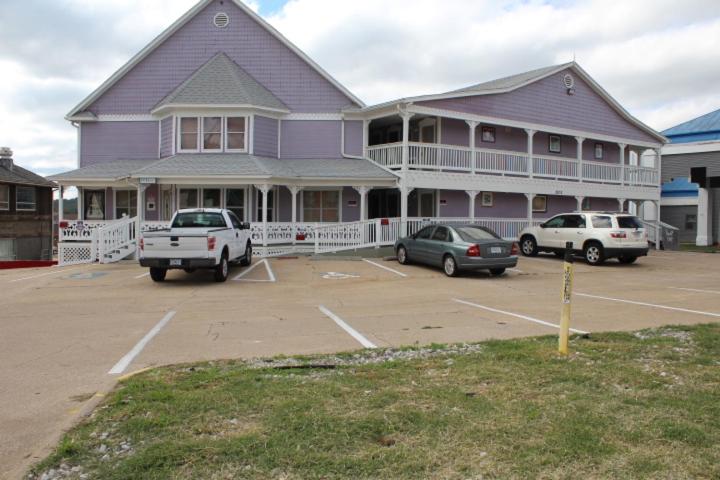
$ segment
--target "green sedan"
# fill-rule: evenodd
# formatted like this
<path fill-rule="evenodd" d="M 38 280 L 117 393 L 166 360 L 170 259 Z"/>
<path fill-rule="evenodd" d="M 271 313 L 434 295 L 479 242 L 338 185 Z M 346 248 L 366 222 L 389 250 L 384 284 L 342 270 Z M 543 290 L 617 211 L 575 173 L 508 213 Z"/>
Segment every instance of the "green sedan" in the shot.
<path fill-rule="evenodd" d="M 407 264 L 413 262 L 442 267 L 447 276 L 456 276 L 462 271 L 489 270 L 493 276 L 502 275 L 506 269 L 517 266 L 519 250 L 517 243 L 504 240 L 490 229 L 475 225 L 449 225 L 439 224 L 425 227 L 413 235 L 399 239 L 394 245 L 399 264 Z"/>

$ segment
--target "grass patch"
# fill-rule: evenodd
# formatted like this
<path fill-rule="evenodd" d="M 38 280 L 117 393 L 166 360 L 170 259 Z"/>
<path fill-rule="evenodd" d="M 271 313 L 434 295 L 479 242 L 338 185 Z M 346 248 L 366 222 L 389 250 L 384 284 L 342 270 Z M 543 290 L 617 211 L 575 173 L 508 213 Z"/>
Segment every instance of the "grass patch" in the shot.
<path fill-rule="evenodd" d="M 435 354 L 453 346 L 436 345 L 422 351 L 434 354 L 380 363 L 352 364 L 358 353 L 334 357 L 345 362 L 332 369 L 297 368 L 281 369 L 230 361 L 168 367 L 145 372 L 122 382 L 90 418 L 69 432 L 52 455 L 32 470 L 36 475 L 60 465 L 79 466 L 90 478 L 119 479 L 283 478 L 288 479 L 473 478 L 720 478 L 720 323 L 646 330 L 634 333 L 593 334 L 589 339 L 573 338 L 570 358 L 556 356 L 556 337 L 484 342 L 471 353 Z M 302 357 L 306 363 L 327 362 L 328 357 Z"/>
<path fill-rule="evenodd" d="M 717 253 L 720 251 L 720 247 L 718 245 L 704 246 L 698 246 L 692 243 L 681 243 L 678 248 L 682 251 L 696 252 L 705 253 Z"/>

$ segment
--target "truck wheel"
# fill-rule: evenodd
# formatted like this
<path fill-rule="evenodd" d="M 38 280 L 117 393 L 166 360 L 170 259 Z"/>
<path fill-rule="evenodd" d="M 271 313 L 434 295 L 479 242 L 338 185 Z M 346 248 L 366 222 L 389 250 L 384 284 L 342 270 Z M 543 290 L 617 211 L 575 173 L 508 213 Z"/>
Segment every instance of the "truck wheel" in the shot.
<path fill-rule="evenodd" d="M 243 258 L 241 259 L 240 264 L 242 266 L 247 266 L 251 265 L 252 261 L 252 248 L 251 244 L 248 243 L 246 247 L 245 254 Z"/>
<path fill-rule="evenodd" d="M 166 269 L 155 267 L 151 267 L 150 270 L 150 275 L 152 280 L 156 282 L 163 282 L 165 279 L 167 271 Z"/>
<path fill-rule="evenodd" d="M 228 263 L 227 253 L 224 252 L 221 257 L 220 262 L 215 268 L 214 278 L 216 282 L 225 282 L 228 277 L 229 268 Z"/>

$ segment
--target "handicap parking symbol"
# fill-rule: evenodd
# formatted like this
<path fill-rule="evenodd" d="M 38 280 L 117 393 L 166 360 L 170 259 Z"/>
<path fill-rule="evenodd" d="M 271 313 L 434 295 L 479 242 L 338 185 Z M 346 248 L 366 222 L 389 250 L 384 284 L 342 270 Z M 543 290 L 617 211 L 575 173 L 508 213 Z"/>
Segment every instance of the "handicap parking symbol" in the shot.
<path fill-rule="evenodd" d="M 354 278 L 359 278 L 359 275 L 350 274 L 337 272 L 326 272 L 321 275 L 322 279 L 338 280 Z"/>
<path fill-rule="evenodd" d="M 86 280 L 95 279 L 107 275 L 107 272 L 83 272 L 79 273 L 75 273 L 68 276 L 67 278 L 72 279 L 82 280 Z"/>

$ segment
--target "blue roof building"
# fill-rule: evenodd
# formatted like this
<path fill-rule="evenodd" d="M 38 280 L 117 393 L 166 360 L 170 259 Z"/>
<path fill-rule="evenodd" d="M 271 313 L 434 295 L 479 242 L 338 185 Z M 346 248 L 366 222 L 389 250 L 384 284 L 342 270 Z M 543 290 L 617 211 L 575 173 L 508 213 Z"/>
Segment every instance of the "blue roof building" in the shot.
<path fill-rule="evenodd" d="M 671 140 L 671 143 L 684 143 L 705 141 L 720 140 L 720 109 L 714 111 L 670 128 L 661 133 Z"/>

